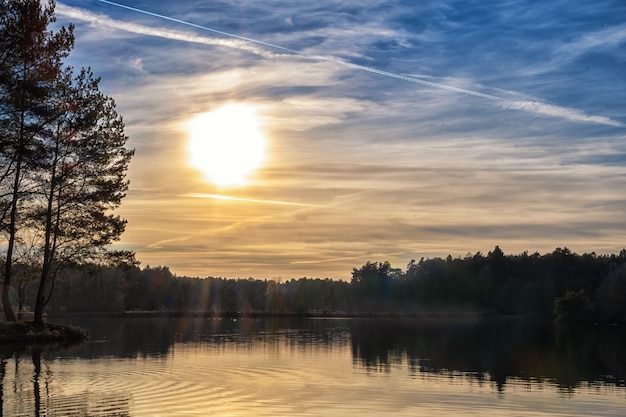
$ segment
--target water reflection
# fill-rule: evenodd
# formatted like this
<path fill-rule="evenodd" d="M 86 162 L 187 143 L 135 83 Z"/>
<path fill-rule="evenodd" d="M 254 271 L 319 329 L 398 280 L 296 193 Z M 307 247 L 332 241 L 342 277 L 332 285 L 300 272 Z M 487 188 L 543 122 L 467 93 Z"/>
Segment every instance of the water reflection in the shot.
<path fill-rule="evenodd" d="M 432 377 L 434 381 L 474 381 L 514 400 L 518 384 L 551 386 L 574 397 L 594 387 L 613 387 L 623 398 L 626 375 L 626 334 L 623 327 L 599 326 L 560 326 L 520 321 L 403 320 L 399 319 L 380 320 L 224 319 L 187 318 L 183 319 L 144 318 L 120 319 L 92 318 L 73 322 L 90 329 L 90 341 L 74 347 L 42 347 L 26 349 L 0 345 L 0 416 L 45 415 L 89 416 L 150 416 L 152 401 L 164 400 L 167 393 L 190 401 L 217 401 L 235 392 L 243 399 L 250 395 L 243 385 L 252 383 L 255 391 L 266 377 L 281 381 L 290 396 L 302 396 L 301 401 L 311 401 L 301 384 L 311 378 L 330 381 L 328 388 L 335 395 L 360 395 L 353 388 L 357 377 L 363 386 L 386 384 L 370 377 L 398 378 L 398 369 L 403 375 L 396 383 L 413 390 L 410 380 Z M 214 387 L 205 375 L 210 375 L 219 385 Z M 272 397 L 279 394 L 268 385 Z M 263 398 L 259 405 L 267 404 L 268 398 Z M 385 397 L 383 404 L 394 404 Z M 343 398 L 337 403 L 346 408 Z M 143 398 L 138 405 L 136 396 Z M 338 379 L 344 386 L 336 386 Z"/>
<path fill-rule="evenodd" d="M 130 396 L 123 393 L 99 393 L 95 394 L 85 391 L 68 394 L 63 392 L 63 387 L 56 383 L 55 376 L 51 369 L 52 360 L 43 358 L 54 354 L 58 346 L 43 345 L 28 348 L 5 346 L 1 346 L 0 371 L 0 416 L 31 416 L 40 417 L 54 415 L 77 416 L 130 417 Z"/>
<path fill-rule="evenodd" d="M 211 319 L 190 317 L 185 319 L 93 319 L 80 322 L 91 330 L 91 342 L 78 347 L 70 355 L 92 359 L 102 356 L 125 357 L 167 355 L 175 343 L 210 343 L 218 346 L 232 344 L 248 345 L 273 343 L 280 339 L 288 346 L 304 348 L 311 347 L 351 346 L 354 363 L 371 371 L 388 371 L 391 365 L 405 363 L 412 374 L 431 373 L 463 374 L 479 381 L 490 380 L 502 391 L 510 379 L 553 383 L 565 390 L 572 390 L 584 383 L 601 383 L 624 387 L 626 378 L 626 333 L 622 326 L 560 325 L 520 320 L 499 320 L 477 321 L 451 320 L 383 319 L 309 320 L 287 318 L 265 319 Z"/>
<path fill-rule="evenodd" d="M 289 346 L 316 349 L 338 345 L 346 346 L 349 342 L 347 320 L 308 320 L 288 318 L 262 319 L 249 318 L 239 319 L 213 319 L 189 317 L 176 319 L 154 318 L 134 318 L 112 319 L 106 318 L 74 319 L 71 324 L 79 325 L 89 329 L 90 341 L 66 351 L 67 355 L 85 358 L 97 358 L 105 356 L 113 356 L 121 358 L 167 356 L 176 343 L 206 343 L 217 346 L 234 344 L 243 345 L 254 345 L 272 343 L 279 341 Z"/>
<path fill-rule="evenodd" d="M 406 364 L 412 374 L 429 373 L 470 376 L 478 381 L 485 380 L 493 381 L 501 391 L 510 379 L 553 383 L 564 390 L 571 390 L 585 383 L 610 384 L 624 388 L 626 377 L 626 333 L 621 326 L 561 325 L 521 320 L 499 320 L 477 321 L 466 320 L 366 319 L 348 319 L 344 320 L 279 318 L 273 319 L 211 319 L 190 317 L 182 319 L 156 319 L 152 318 L 114 319 L 97 318 L 77 323 L 90 328 L 91 342 L 80 346 L 65 354 L 88 358 L 96 358 L 104 355 L 120 357 L 167 355 L 175 343 L 209 343 L 214 345 L 245 344 L 249 345 L 274 343 L 280 339 L 286 346 L 316 349 L 351 345 L 354 363 L 371 371 L 388 371 L 393 364 Z"/>
<path fill-rule="evenodd" d="M 387 371 L 392 364 L 406 363 L 412 374 L 429 373 L 469 376 L 480 382 L 490 379 L 501 392 L 509 380 L 536 382 L 548 382 L 556 385 L 562 390 L 571 391 L 583 384 L 606 384 L 624 387 L 626 376 L 626 361 L 623 354 L 626 348 L 626 335 L 623 328 L 614 326 L 555 325 L 551 323 L 538 323 L 526 321 L 491 321 L 471 322 L 455 321 L 444 323 L 437 321 L 396 321 L 351 322 L 352 351 L 355 361 L 370 370 Z"/>

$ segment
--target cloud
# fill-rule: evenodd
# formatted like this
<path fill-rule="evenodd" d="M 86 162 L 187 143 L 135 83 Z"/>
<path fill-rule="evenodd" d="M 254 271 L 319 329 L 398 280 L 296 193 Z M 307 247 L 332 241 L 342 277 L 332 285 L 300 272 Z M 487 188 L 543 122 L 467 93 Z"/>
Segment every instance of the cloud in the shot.
<path fill-rule="evenodd" d="M 260 0 L 234 4 L 187 0 L 181 2 L 126 2 L 147 5 L 164 14 L 251 36 L 249 41 L 142 15 L 123 14 L 132 23 L 116 20 L 118 8 L 106 14 L 80 9 L 89 2 L 66 0 L 77 7 L 59 6 L 65 20 L 80 19 L 73 64 L 88 64 L 100 72 L 104 67 L 103 90 L 115 97 L 136 154 L 130 171 L 131 189 L 119 213 L 129 220 L 123 243 L 136 250 L 144 265 L 168 264 L 176 273 L 260 278 L 313 276 L 349 279 L 351 269 L 369 261 L 389 260 L 397 267 L 415 258 L 491 250 L 497 243 L 506 251 L 550 251 L 561 245 L 577 251 L 619 251 L 625 242 L 623 209 L 626 196 L 622 115 L 621 81 L 579 71 L 577 57 L 616 57 L 622 34 L 617 28 L 605 33 L 609 42 L 602 44 L 584 18 L 576 21 L 583 29 L 561 26 L 576 14 L 542 16 L 543 7 L 527 9 L 514 2 L 488 2 L 478 10 L 453 2 L 394 2 L 330 1 L 326 3 L 279 1 L 270 5 Z M 268 139 L 269 159 L 248 187 L 224 190 L 205 183 L 187 164 L 185 120 L 233 100 L 257 106 Z M 266 45 L 287 46 L 297 54 Z"/>
<path fill-rule="evenodd" d="M 140 74 L 146 75 L 148 73 L 144 70 L 143 66 L 143 62 L 141 58 L 135 58 L 131 60 L 130 59 L 129 65 L 130 67 Z"/>
<path fill-rule="evenodd" d="M 244 50 L 263 57 L 273 57 L 277 55 L 264 49 L 257 47 L 255 44 L 242 39 L 233 39 L 199 36 L 192 33 L 125 22 L 111 18 L 106 15 L 92 12 L 82 8 L 69 6 L 59 2 L 56 6 L 56 14 L 65 18 L 77 20 L 88 23 L 95 27 L 121 30 L 126 32 L 149 36 L 158 37 L 177 41 L 188 42 L 211 46 L 220 46 Z"/>
<path fill-rule="evenodd" d="M 588 115 L 577 109 L 560 106 L 544 103 L 537 101 L 504 101 L 501 105 L 505 108 L 507 108 L 527 111 L 535 114 L 561 118 L 573 121 L 582 122 L 589 122 L 607 125 L 617 127 L 622 127 L 626 126 L 622 123 L 603 116 L 598 116 Z"/>
<path fill-rule="evenodd" d="M 626 25 L 622 24 L 623 25 L 613 26 L 596 31 L 584 34 L 570 41 L 559 46 L 555 51 L 554 55 L 561 60 L 572 60 L 584 54 L 595 51 L 603 50 L 609 47 L 613 47 L 618 46 L 626 41 Z"/>
<path fill-rule="evenodd" d="M 287 201 L 258 199 L 250 198 L 229 196 L 225 195 L 214 194 L 192 193 L 182 195 L 182 197 L 195 198 L 209 199 L 226 200 L 232 201 L 253 203 L 268 204 L 285 205 L 290 206 L 313 207 L 319 207 L 319 205 Z"/>
<path fill-rule="evenodd" d="M 87 21 L 92 24 L 103 25 L 140 34 L 163 37 L 168 39 L 212 45 L 228 46 L 234 48 L 238 48 L 253 52 L 261 56 L 275 56 L 264 49 L 256 46 L 268 48 L 314 60 L 328 62 L 344 67 L 368 72 L 382 76 L 461 94 L 468 95 L 495 101 L 505 108 L 520 110 L 551 117 L 562 118 L 572 121 L 603 124 L 616 127 L 624 127 L 624 123 L 602 116 L 588 115 L 578 109 L 563 107 L 552 104 L 543 103 L 539 100 L 527 101 L 511 101 L 500 97 L 475 90 L 423 79 L 411 76 L 383 70 L 368 66 L 353 63 L 328 55 L 314 55 L 260 40 L 255 38 L 246 37 L 197 24 L 141 9 L 105 0 L 97 0 L 103 3 L 135 12 L 170 21 L 202 30 L 213 32 L 232 39 L 218 38 L 206 38 L 188 33 L 121 22 L 72 7 L 61 5 L 59 13 L 68 17 Z M 586 41 L 590 45 L 595 45 L 598 41 L 595 36 Z M 618 31 L 613 37 L 621 40 L 622 31 Z"/>

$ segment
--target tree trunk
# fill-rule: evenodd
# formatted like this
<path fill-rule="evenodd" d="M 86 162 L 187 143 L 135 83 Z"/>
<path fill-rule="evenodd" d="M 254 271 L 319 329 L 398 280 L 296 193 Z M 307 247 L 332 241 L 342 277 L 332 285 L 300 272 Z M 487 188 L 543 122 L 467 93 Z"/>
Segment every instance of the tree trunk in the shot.
<path fill-rule="evenodd" d="M 36 301 L 34 314 L 33 321 L 36 324 L 43 324 L 43 316 L 44 302 L 45 300 L 43 296 L 38 295 Z M 44 285 L 46 284 L 42 282 L 41 281 L 40 286 L 40 288 L 42 284 Z"/>
<path fill-rule="evenodd" d="M 5 279 L 3 286 L 2 296 L 3 304 L 3 310 L 5 317 L 6 321 L 11 322 L 16 321 L 16 317 L 12 309 L 9 298 L 10 288 L 10 279 Z"/>
<path fill-rule="evenodd" d="M 56 238 L 58 234 L 58 225 L 60 209 L 54 210 L 54 206 L 57 177 L 57 169 L 60 162 L 60 143 L 57 131 L 57 137 L 54 149 L 54 156 L 51 169 L 50 186 L 47 197 L 47 202 L 45 218 L 45 233 L 43 262 L 39 285 L 36 300 L 33 323 L 43 324 L 43 311 L 46 301 L 45 290 L 55 252 Z M 59 198 L 61 193 L 61 187 L 58 188 Z"/>
<path fill-rule="evenodd" d="M 17 223 L 17 208 L 19 196 L 19 191 L 22 160 L 22 152 L 19 152 L 17 159 L 15 175 L 12 193 L 12 199 L 9 226 L 9 236 L 5 264 L 5 275 L 3 285 L 2 296 L 3 310 L 6 321 L 11 322 L 17 321 L 11 305 L 10 296 L 10 292 L 12 273 L 12 259 L 14 246 L 16 238 L 17 230 L 16 221 Z"/>

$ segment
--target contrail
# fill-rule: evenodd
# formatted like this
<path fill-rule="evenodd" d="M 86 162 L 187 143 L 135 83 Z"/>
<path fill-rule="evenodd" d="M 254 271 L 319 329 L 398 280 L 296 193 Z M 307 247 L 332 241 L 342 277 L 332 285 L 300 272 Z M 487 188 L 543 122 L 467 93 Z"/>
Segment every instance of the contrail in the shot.
<path fill-rule="evenodd" d="M 100 2 L 126 9 L 151 16 L 185 25 L 199 29 L 238 39 L 284 51 L 294 54 L 304 56 L 310 56 L 308 55 L 288 48 L 262 41 L 238 35 L 199 25 L 193 23 L 167 16 L 125 5 L 105 0 L 98 0 Z"/>
<path fill-rule="evenodd" d="M 444 90 L 482 98 L 498 102 L 501 107 L 507 109 L 521 110 L 542 115 L 580 122 L 592 122 L 617 127 L 625 127 L 623 123 L 604 116 L 589 115 L 578 109 L 554 105 L 537 100 L 512 100 L 471 90 L 425 80 L 352 63 L 333 57 L 309 54 L 271 43 L 211 28 L 175 18 L 107 0 L 97 0 L 103 3 L 161 19 L 170 21 L 198 29 L 218 34 L 227 37 L 263 46 L 308 59 L 327 62 L 400 80 Z"/>
<path fill-rule="evenodd" d="M 222 200 L 247 202 L 256 203 L 272 204 L 279 205 L 298 206 L 305 207 L 322 207 L 314 204 L 301 203 L 284 201 L 276 200 L 268 200 L 237 197 L 215 194 L 193 193 L 183 194 L 183 197 L 197 198 Z"/>
<path fill-rule="evenodd" d="M 344 66 L 414 83 L 460 93 L 484 98 L 494 100 L 503 100 L 502 98 L 495 96 L 452 86 L 428 81 L 412 77 L 394 73 L 341 60 L 337 58 L 318 55 L 307 54 L 296 50 L 267 42 L 223 31 L 185 21 L 168 16 L 129 6 L 106 0 L 99 0 L 100 2 L 125 9 L 192 27 L 229 37 L 261 45 L 313 60 L 329 62 Z"/>
<path fill-rule="evenodd" d="M 405 255 L 407 252 L 383 253 L 375 253 L 371 252 L 363 255 L 344 257 L 325 259 L 320 260 L 302 261 L 292 261 L 288 263 L 293 265 L 298 264 L 315 264 L 328 263 L 346 260 L 350 260 L 371 257 L 379 257 L 384 258 L 392 256 L 396 256 Z"/>

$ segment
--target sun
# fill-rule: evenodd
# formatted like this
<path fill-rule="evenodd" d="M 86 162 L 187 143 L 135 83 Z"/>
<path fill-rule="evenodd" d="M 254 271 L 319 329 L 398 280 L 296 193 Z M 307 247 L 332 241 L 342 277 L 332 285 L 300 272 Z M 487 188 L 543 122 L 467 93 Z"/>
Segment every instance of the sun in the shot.
<path fill-rule="evenodd" d="M 247 184 L 249 175 L 261 166 L 265 158 L 266 144 L 266 139 L 260 128 L 260 123 L 254 106 L 240 103 L 230 103 L 209 112 L 196 115 L 188 122 L 189 138 L 188 147 L 191 166 L 201 171 L 204 175 L 207 181 L 219 186 L 238 186 Z"/>

